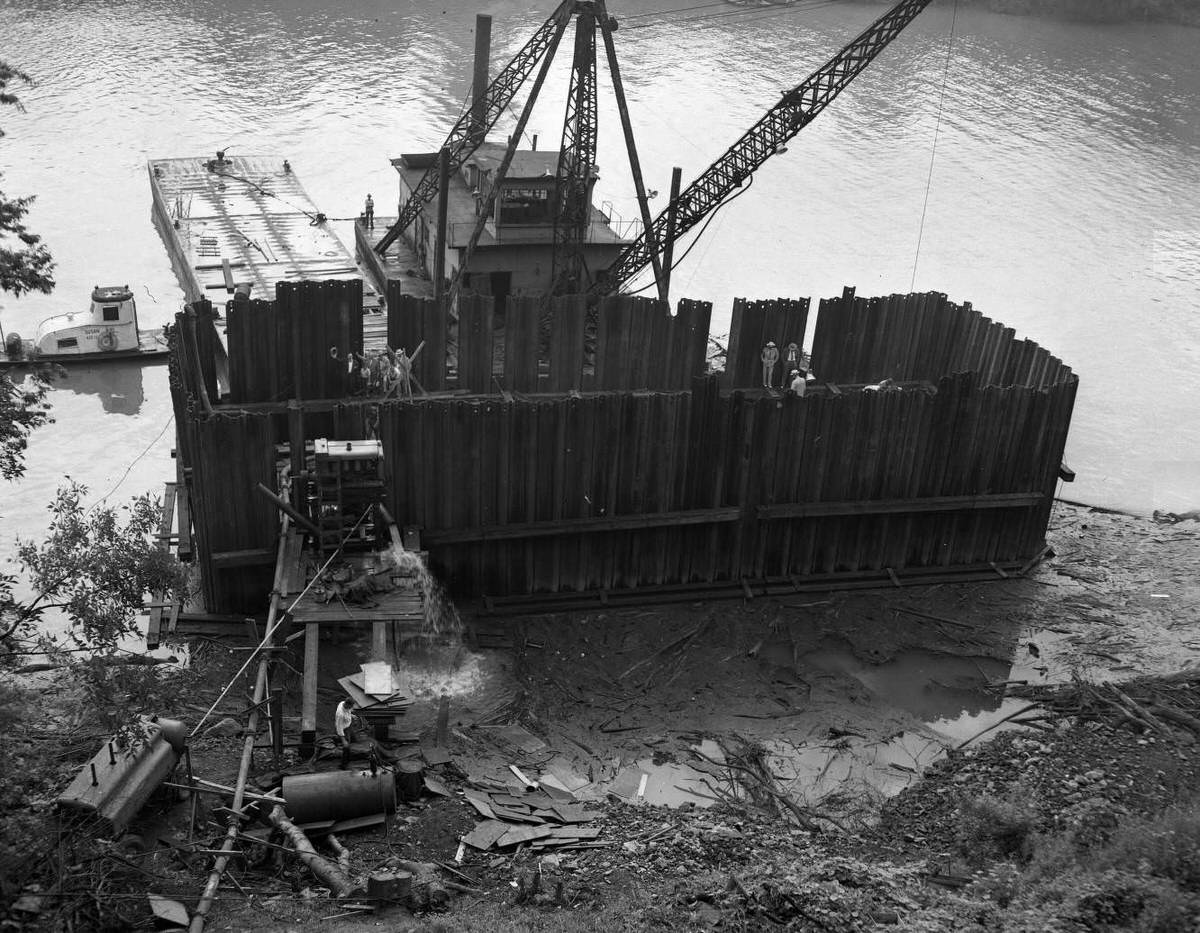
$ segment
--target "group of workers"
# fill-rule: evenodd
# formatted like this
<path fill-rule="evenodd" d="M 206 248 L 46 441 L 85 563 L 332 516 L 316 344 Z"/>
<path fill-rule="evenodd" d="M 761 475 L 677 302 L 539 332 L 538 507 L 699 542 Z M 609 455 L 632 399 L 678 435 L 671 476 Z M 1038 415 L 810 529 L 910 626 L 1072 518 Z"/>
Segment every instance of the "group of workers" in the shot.
<path fill-rule="evenodd" d="M 786 347 L 785 366 L 789 372 L 785 381 L 787 389 L 799 396 L 803 396 L 810 376 L 806 369 L 802 367 L 800 349 L 797 343 L 791 342 Z M 774 370 L 780 359 L 780 352 L 774 341 L 768 341 L 761 351 L 763 386 L 767 388 L 775 388 Z"/>

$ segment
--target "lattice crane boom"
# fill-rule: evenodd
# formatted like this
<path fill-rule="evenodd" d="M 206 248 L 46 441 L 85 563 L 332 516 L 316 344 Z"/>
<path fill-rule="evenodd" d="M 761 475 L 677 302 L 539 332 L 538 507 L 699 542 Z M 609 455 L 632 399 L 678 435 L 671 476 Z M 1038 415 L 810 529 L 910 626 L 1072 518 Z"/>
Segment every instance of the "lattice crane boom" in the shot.
<path fill-rule="evenodd" d="M 579 291 L 584 284 L 582 250 L 590 217 L 590 191 L 597 149 L 598 121 L 596 66 L 596 12 L 591 4 L 582 4 L 576 22 L 576 36 L 570 84 L 556 174 L 557 205 L 555 213 L 552 294 L 562 294 Z"/>
<path fill-rule="evenodd" d="M 488 85 L 481 117 L 473 106 L 467 109 L 452 128 L 443 145 L 450 153 L 450 173 L 457 172 L 483 141 L 544 54 L 556 44 L 575 10 L 577 0 L 563 0 L 554 12 Z M 412 223 L 423 206 L 433 200 L 438 190 L 438 168 L 435 164 L 427 169 L 401 210 L 398 219 L 373 248 L 381 256 Z"/>
<path fill-rule="evenodd" d="M 653 261 L 651 245 L 677 239 L 702 221 L 748 179 L 764 163 L 810 122 L 929 4 L 930 0 L 901 0 L 803 82 L 786 92 L 770 110 L 717 160 L 683 191 L 674 202 L 674 222 L 672 230 L 670 206 L 656 217 L 651 228 L 623 250 L 615 262 L 599 275 L 589 291 L 597 295 L 615 291 Z"/>

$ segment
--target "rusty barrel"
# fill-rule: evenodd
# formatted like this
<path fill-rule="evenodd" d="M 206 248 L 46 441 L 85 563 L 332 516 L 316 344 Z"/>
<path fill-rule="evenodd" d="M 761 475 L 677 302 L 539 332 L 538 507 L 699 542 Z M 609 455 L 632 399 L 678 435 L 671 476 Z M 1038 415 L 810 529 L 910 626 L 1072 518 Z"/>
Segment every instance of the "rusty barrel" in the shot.
<path fill-rule="evenodd" d="M 373 815 L 382 812 L 394 812 L 396 808 L 396 790 L 394 772 L 381 769 L 374 775 L 368 770 L 336 771 L 284 776 L 282 783 L 282 796 L 286 799 L 285 811 L 294 822 L 303 823 L 330 820 L 338 821 Z"/>

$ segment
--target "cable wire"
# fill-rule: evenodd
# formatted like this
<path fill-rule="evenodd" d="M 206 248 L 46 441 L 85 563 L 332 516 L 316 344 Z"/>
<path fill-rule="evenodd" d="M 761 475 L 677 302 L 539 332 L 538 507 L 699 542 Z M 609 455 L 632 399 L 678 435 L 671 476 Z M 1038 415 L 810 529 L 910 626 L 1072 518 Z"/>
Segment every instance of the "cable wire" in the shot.
<path fill-rule="evenodd" d="M 927 180 L 920 221 L 909 292 L 914 290 L 921 246 L 931 188 L 936 152 L 943 115 L 945 95 L 954 37 L 958 5 L 958 0 L 955 0 L 947 47 L 939 99 L 936 124 L 931 151 Z"/>
<path fill-rule="evenodd" d="M 374 506 L 370 505 L 342 539 L 337 548 L 330 556 L 287 609 L 279 614 L 275 624 L 266 631 L 258 647 L 250 653 L 243 665 L 228 683 L 188 736 L 194 736 L 242 675 L 265 647 L 277 629 L 281 627 L 299 602 L 319 579 L 357 530 Z"/>
<path fill-rule="evenodd" d="M 700 229 L 695 235 L 685 251 L 673 261 L 669 271 L 674 271 L 692 251 L 702 238 L 708 227 L 721 209 L 745 193 L 754 184 L 754 176 L 750 175 L 746 184 L 735 193 L 719 203 L 716 207 L 711 210 Z M 637 295 L 657 285 L 654 280 L 643 287 L 631 292 L 623 293 L 629 295 Z"/>
<path fill-rule="evenodd" d="M 133 468 L 159 441 L 174 421 L 174 415 L 171 415 L 158 434 L 137 457 L 132 460 L 121 477 L 113 487 L 90 507 L 88 511 L 92 511 L 99 507 L 118 489 L 129 475 Z"/>

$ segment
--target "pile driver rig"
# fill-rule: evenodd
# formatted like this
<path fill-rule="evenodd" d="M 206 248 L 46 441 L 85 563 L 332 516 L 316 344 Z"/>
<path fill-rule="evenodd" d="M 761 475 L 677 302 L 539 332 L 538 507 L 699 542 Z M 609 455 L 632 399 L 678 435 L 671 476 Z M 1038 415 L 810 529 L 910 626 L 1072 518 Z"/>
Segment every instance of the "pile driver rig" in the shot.
<path fill-rule="evenodd" d="M 750 179 L 755 171 L 823 111 L 931 2 L 927 0 L 900 0 L 807 78 L 782 94 L 780 100 L 686 188 L 675 194 L 659 216 L 651 217 L 613 39 L 618 23 L 607 11 L 604 0 L 564 0 L 457 121 L 443 145 L 452 172 L 459 170 L 476 150 L 536 67 L 537 72 L 465 252 L 469 258 L 478 242 L 562 38 L 572 19 L 576 23 L 573 62 L 555 184 L 552 295 L 585 293 L 597 297 L 619 291 L 648 266 L 652 268 L 659 298 L 667 301 L 674 243 L 712 214 Z M 597 137 L 597 31 L 603 42 L 643 225 L 640 235 L 625 247 L 613 263 L 589 279 L 582 252 L 589 220 L 589 184 L 595 168 Z M 396 222 L 374 248 L 381 256 L 438 191 L 438 168 L 428 168 L 401 209 Z M 465 261 L 450 289 L 455 295 Z"/>

